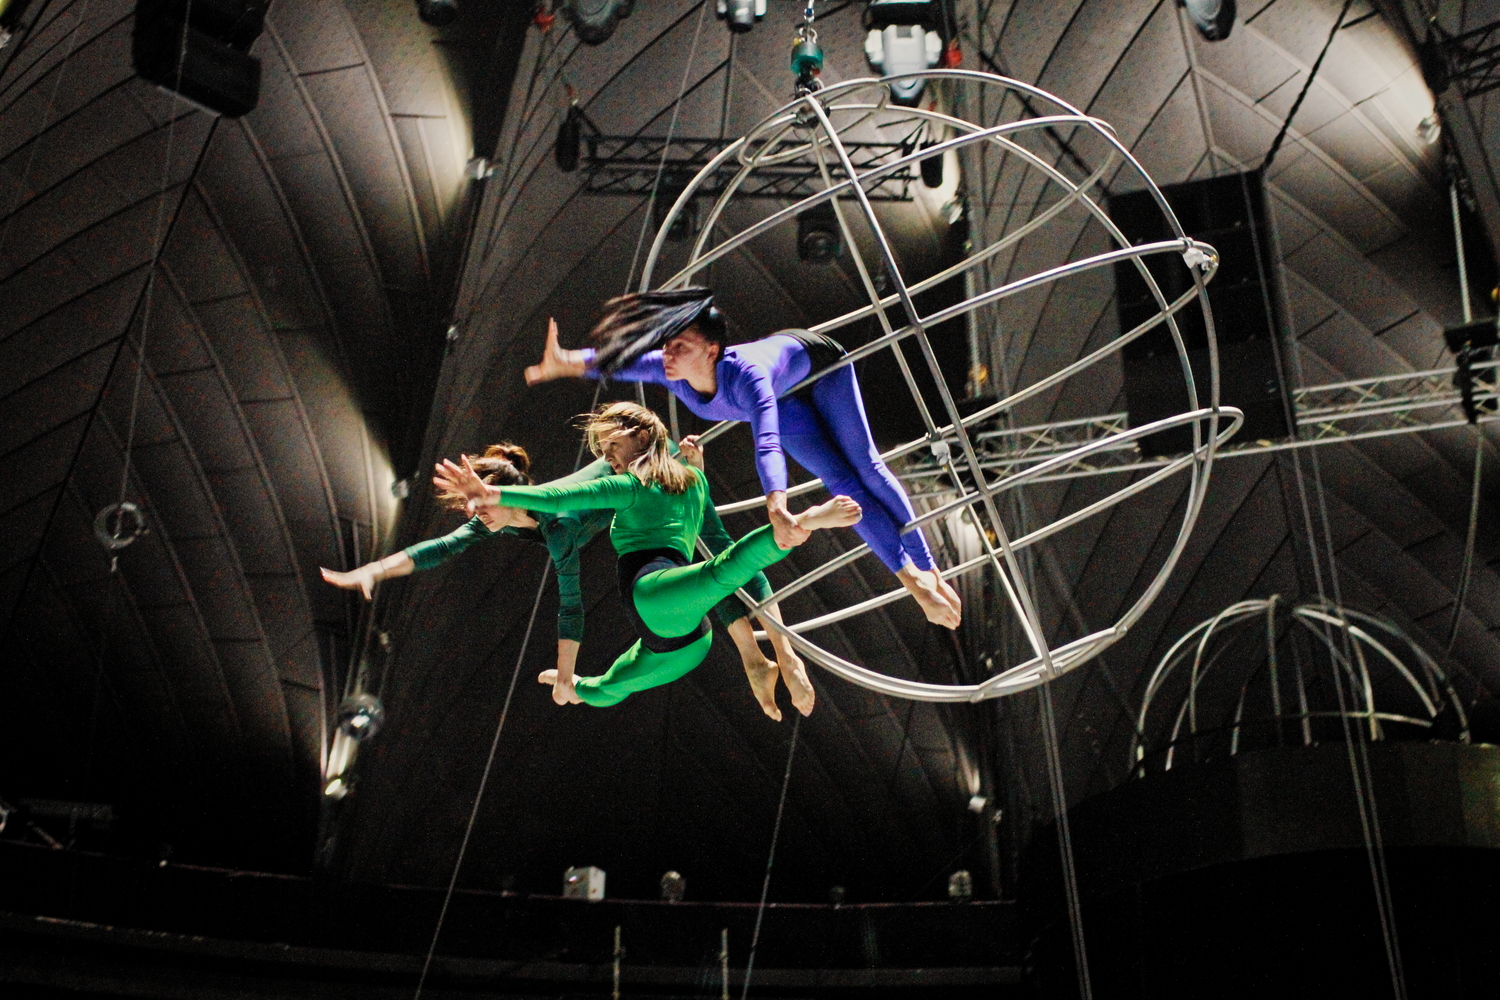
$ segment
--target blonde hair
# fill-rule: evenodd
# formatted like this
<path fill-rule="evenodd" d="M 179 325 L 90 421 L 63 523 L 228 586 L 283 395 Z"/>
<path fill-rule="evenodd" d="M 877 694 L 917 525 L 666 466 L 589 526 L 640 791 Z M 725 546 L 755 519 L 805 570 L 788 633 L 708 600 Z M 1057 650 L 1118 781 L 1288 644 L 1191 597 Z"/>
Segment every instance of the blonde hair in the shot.
<path fill-rule="evenodd" d="M 675 495 L 684 493 L 692 483 L 693 473 L 672 457 L 668 449 L 669 434 L 665 426 L 652 410 L 631 402 L 614 402 L 580 418 L 588 447 L 594 455 L 602 454 L 601 441 L 616 431 L 643 432 L 647 435 L 646 450 L 627 467 L 643 484 L 659 486 L 664 492 Z"/>
<path fill-rule="evenodd" d="M 471 465 L 485 483 L 502 486 L 529 485 L 532 481 L 529 475 L 529 457 L 524 447 L 508 442 L 488 446 L 482 456 L 470 459 Z M 445 490 L 437 490 L 437 498 L 440 506 L 450 510 L 466 512 L 468 499 L 464 494 Z"/>

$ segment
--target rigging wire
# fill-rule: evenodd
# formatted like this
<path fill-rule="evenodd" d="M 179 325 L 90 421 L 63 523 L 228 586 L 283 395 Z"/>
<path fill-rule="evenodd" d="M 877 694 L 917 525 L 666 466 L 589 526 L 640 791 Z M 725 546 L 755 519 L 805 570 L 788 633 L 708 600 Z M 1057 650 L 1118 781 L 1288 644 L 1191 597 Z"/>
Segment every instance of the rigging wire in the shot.
<path fill-rule="evenodd" d="M 1442 665 L 1446 668 L 1456 643 L 1472 574 L 1473 563 L 1476 549 L 1478 521 L 1481 497 L 1483 457 L 1485 440 L 1484 434 L 1478 425 L 1474 425 L 1475 448 L 1468 524 L 1464 551 L 1455 598 L 1455 607 L 1445 647 Z"/>
<path fill-rule="evenodd" d="M 794 724 L 771 841 L 761 895 L 757 909 L 740 1000 L 746 1000 L 749 990 L 773 869 L 777 843 L 787 800 L 792 767 L 797 747 L 802 716 L 798 713 L 794 718 Z"/>
<path fill-rule="evenodd" d="M 550 560 L 543 570 L 509 685 L 465 830 L 454 867 L 448 883 L 436 925 L 426 953 L 413 1000 L 420 1000 L 427 979 L 444 922 L 448 912 L 486 787 L 491 776 L 500 738 L 503 732 L 521 671 L 533 632 L 535 623 L 550 573 Z"/>

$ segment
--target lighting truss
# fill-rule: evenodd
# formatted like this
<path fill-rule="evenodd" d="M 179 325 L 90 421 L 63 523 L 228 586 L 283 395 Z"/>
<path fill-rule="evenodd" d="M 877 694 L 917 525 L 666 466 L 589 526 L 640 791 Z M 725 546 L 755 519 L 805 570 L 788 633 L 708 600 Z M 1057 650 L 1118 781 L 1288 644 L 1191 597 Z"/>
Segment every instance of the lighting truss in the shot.
<path fill-rule="evenodd" d="M 1443 83 L 1455 83 L 1465 98 L 1472 98 L 1500 88 L 1500 20 L 1451 37 L 1440 37 L 1437 43 L 1441 50 L 1446 65 L 1442 67 Z"/>
<path fill-rule="evenodd" d="M 650 196 L 660 175 L 664 187 L 681 186 L 707 168 L 718 155 L 740 140 L 720 138 L 672 138 L 640 136 L 614 136 L 590 134 L 583 136 L 583 166 L 586 171 L 585 191 L 596 194 Z M 786 162 L 764 165 L 755 171 L 735 194 L 737 198 L 803 199 L 824 189 L 817 160 L 809 156 Z M 913 153 L 913 142 L 847 142 L 843 143 L 857 171 L 862 175 Z M 872 202 L 911 202 L 911 188 L 918 178 L 909 163 L 878 177 L 865 191 Z M 706 198 L 717 198 L 743 168 L 740 158 L 730 158 L 719 165 L 694 192 Z M 762 142 L 747 148 L 741 156 L 752 160 Z"/>
<path fill-rule="evenodd" d="M 1298 436 L 1291 441 L 1228 441 L 1217 450 L 1220 460 L 1290 449 L 1463 426 L 1466 422 L 1459 390 L 1454 385 L 1456 366 L 1299 388 L 1292 392 Z M 1117 435 L 1129 426 L 1126 412 L 1014 428 L 991 425 L 970 433 L 986 472 L 1015 473 L 1085 445 Z M 1155 469 L 1174 461 L 1171 457 L 1145 458 L 1132 442 L 1123 441 L 1095 450 L 1077 461 L 1030 480 L 1040 482 Z M 1474 363 L 1475 404 L 1480 424 L 1500 420 L 1500 393 L 1496 387 L 1498 360 Z M 904 465 L 899 477 L 925 487 L 921 492 L 948 493 L 948 472 L 930 457 L 914 454 Z"/>

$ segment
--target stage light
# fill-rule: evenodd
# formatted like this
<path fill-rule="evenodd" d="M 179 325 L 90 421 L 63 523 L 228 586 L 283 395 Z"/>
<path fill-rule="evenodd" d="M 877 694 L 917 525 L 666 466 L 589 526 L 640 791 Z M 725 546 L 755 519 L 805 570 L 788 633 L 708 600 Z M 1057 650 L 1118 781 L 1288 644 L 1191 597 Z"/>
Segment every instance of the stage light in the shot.
<path fill-rule="evenodd" d="M 970 797 L 968 804 L 969 811 L 978 814 L 983 812 L 988 803 L 988 798 L 982 795 L 976 794 Z"/>
<path fill-rule="evenodd" d="M 582 114 L 576 103 L 570 105 L 560 124 L 554 147 L 555 162 L 560 170 L 566 173 L 576 170 L 580 158 Z"/>
<path fill-rule="evenodd" d="M 886 76 L 921 72 L 937 66 L 943 57 L 944 45 L 941 34 L 928 28 L 935 21 L 933 5 L 925 0 L 871 0 L 866 10 L 866 27 L 865 52 L 871 68 Z M 924 80 L 916 78 L 890 84 L 891 98 L 898 104 L 910 106 L 917 102 L 923 90 Z"/>
<path fill-rule="evenodd" d="M 327 797 L 336 800 L 341 800 L 347 795 L 350 789 L 350 785 L 344 781 L 341 776 L 336 776 L 328 781 L 325 785 L 323 793 Z"/>
<path fill-rule="evenodd" d="M 578 38 L 589 45 L 599 45 L 610 38 L 621 20 L 629 16 L 634 6 L 633 0 L 568 0 L 561 8 L 561 13 L 571 23 Z"/>
<path fill-rule="evenodd" d="M 588 866 L 570 868 L 565 871 L 563 894 L 564 898 L 574 898 L 595 901 L 604 899 L 606 872 L 596 867 Z"/>
<path fill-rule="evenodd" d="M 767 14 L 767 0 L 716 0 L 716 16 L 725 21 L 731 32 L 742 33 L 750 31 L 756 22 Z"/>
<path fill-rule="evenodd" d="M 339 712 L 339 731 L 357 743 L 363 742 L 374 736 L 380 729 L 384 721 L 384 709 L 379 699 L 369 693 L 360 693 L 350 697 L 341 704 Z"/>
<path fill-rule="evenodd" d="M 836 215 L 831 203 L 823 203 L 798 214 L 798 234 L 797 245 L 799 258 L 803 261 L 813 263 L 830 263 L 839 256 L 842 248 L 842 240 Z"/>
<path fill-rule="evenodd" d="M 835 885 L 830 888 L 829 896 L 830 902 L 835 906 L 841 905 L 845 902 L 846 896 L 846 889 L 841 885 Z"/>
<path fill-rule="evenodd" d="M 422 21 L 432 26 L 441 27 L 451 24 L 458 18 L 459 10 L 457 0 L 418 0 L 418 12 Z"/>
<path fill-rule="evenodd" d="M 973 887 L 972 876 L 968 870 L 961 869 L 951 874 L 948 883 L 948 894 L 950 899 L 956 902 L 966 902 L 972 899 L 973 893 Z"/>
<path fill-rule="evenodd" d="M 1207 41 L 1221 41 L 1230 36 L 1236 14 L 1235 0 L 1178 0 L 1186 10 L 1194 26 Z"/>
<path fill-rule="evenodd" d="M 685 893 L 685 878 L 675 870 L 668 870 L 660 879 L 661 897 L 664 901 L 675 903 L 682 901 Z"/>

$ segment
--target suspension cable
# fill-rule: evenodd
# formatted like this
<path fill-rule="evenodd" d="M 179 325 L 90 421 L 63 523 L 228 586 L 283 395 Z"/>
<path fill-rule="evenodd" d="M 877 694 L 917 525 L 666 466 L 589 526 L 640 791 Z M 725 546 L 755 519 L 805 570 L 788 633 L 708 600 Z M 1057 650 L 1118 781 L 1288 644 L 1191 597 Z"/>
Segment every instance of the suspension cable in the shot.
<path fill-rule="evenodd" d="M 1471 577 L 1476 548 L 1478 521 L 1482 483 L 1482 471 L 1485 435 L 1478 425 L 1473 425 L 1475 445 L 1469 515 L 1465 545 L 1455 597 L 1455 607 L 1446 643 L 1442 665 L 1446 668 L 1456 643 Z"/>
<path fill-rule="evenodd" d="M 749 990 L 768 894 L 774 863 L 776 848 L 788 794 L 791 772 L 797 746 L 802 716 L 798 713 L 794 718 L 794 725 L 784 773 L 782 785 L 767 861 L 763 885 L 755 920 L 740 1000 L 746 1000 Z"/>

